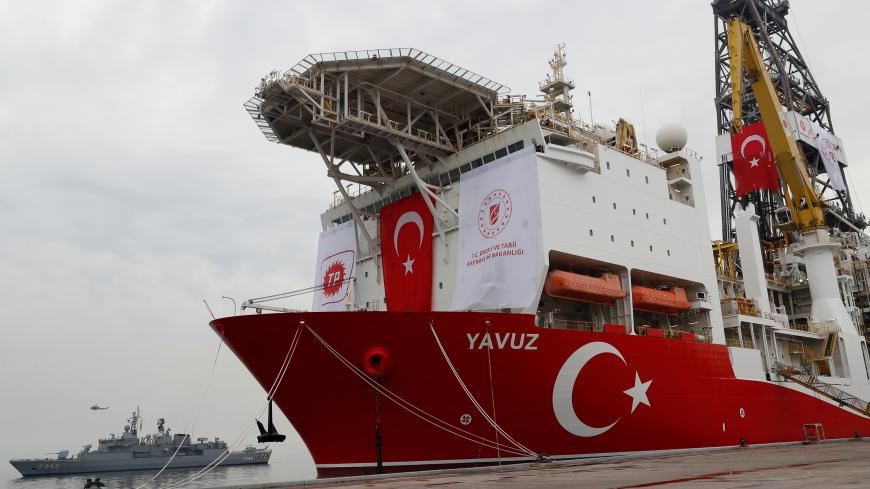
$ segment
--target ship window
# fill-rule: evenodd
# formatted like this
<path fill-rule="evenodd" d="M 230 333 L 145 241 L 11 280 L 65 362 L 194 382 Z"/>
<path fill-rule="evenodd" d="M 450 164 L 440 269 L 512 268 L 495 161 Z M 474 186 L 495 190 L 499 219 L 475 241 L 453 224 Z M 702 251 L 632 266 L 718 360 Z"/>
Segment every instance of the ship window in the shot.
<path fill-rule="evenodd" d="M 626 176 L 629 177 L 630 177 L 630 169 L 626 169 Z"/>
<path fill-rule="evenodd" d="M 495 158 L 494 154 L 490 153 L 491 154 L 484 155 L 483 158 L 484 164 L 488 163 L 494 160 Z"/>
<path fill-rule="evenodd" d="M 443 289 L 443 282 L 439 282 L 439 290 L 442 289 Z"/>
<path fill-rule="evenodd" d="M 508 146 L 508 150 L 512 153 L 521 149 L 525 146 L 522 140 L 520 140 Z"/>
<path fill-rule="evenodd" d="M 467 163 L 460 166 L 460 172 L 463 173 L 468 172 L 470 169 L 471 171 L 471 164 L 469 163 Z"/>
<path fill-rule="evenodd" d="M 617 207 L 616 203 L 615 202 L 613 203 L 612 204 L 613 209 L 616 209 Z"/>
<path fill-rule="evenodd" d="M 606 169 L 608 169 L 609 171 L 610 167 L 610 163 L 608 160 L 606 163 Z"/>
<path fill-rule="evenodd" d="M 862 341 L 861 343 L 861 347 L 864 359 L 865 365 L 865 372 L 869 380 L 870 378 L 870 353 L 868 353 L 868 348 L 866 342 Z"/>
<path fill-rule="evenodd" d="M 589 236 L 593 236 L 594 234 L 593 230 L 591 229 L 589 229 Z"/>
<path fill-rule="evenodd" d="M 667 223 L 667 219 L 665 218 L 663 218 L 663 224 L 666 225 Z"/>
<path fill-rule="evenodd" d="M 596 203 L 596 196 L 593 195 L 592 198 L 592 202 L 595 203 Z"/>
<path fill-rule="evenodd" d="M 459 181 L 460 177 L 460 170 L 455 168 L 449 172 L 449 176 L 451 183 L 454 183 Z"/>
<path fill-rule="evenodd" d="M 636 209 L 632 209 L 633 216 L 634 215 L 636 215 L 637 214 Z"/>
<path fill-rule="evenodd" d="M 614 235 L 610 235 L 610 239 L 613 243 L 615 240 L 615 239 Z"/>
<path fill-rule="evenodd" d="M 634 247 L 635 245 L 635 244 L 634 240 L 631 240 L 631 247 Z"/>
<path fill-rule="evenodd" d="M 671 254 L 670 250 L 667 250 L 667 256 L 670 256 Z"/>
<path fill-rule="evenodd" d="M 645 214 L 646 219 L 649 219 L 649 213 L 648 212 L 646 213 Z"/>
<path fill-rule="evenodd" d="M 500 158 L 506 156 L 508 153 L 507 149 L 505 147 L 495 151 L 496 158 Z"/>
<path fill-rule="evenodd" d="M 364 274 L 364 277 L 366 278 L 368 277 L 368 273 L 367 270 Z"/>
<path fill-rule="evenodd" d="M 648 184 L 649 182 L 649 177 L 647 176 L 645 176 L 645 183 Z"/>
<path fill-rule="evenodd" d="M 471 166 L 474 168 L 477 168 L 483 165 L 483 163 L 482 159 L 478 158 L 479 159 L 476 159 L 471 162 Z"/>
<path fill-rule="evenodd" d="M 649 251 L 651 252 L 653 251 L 653 247 L 651 244 L 649 247 Z"/>

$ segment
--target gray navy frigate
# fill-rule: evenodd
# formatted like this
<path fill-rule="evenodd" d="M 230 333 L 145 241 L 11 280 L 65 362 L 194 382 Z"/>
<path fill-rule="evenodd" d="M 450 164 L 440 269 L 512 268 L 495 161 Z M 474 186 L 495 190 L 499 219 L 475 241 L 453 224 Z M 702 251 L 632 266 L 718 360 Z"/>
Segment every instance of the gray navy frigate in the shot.
<path fill-rule="evenodd" d="M 195 444 L 187 434 L 172 434 L 162 417 L 157 422 L 157 432 L 140 437 L 141 417 L 138 408 L 128 420 L 123 433 L 98 440 L 98 446 L 94 451 L 91 444 L 85 445 L 77 455 L 70 457 L 67 450 L 59 451 L 56 458 L 28 459 L 16 459 L 9 461 L 23 476 L 54 475 L 155 469 L 160 470 L 172 458 L 167 468 L 193 468 L 206 466 L 226 452 L 228 444 L 220 439 L 197 438 Z M 234 465 L 267 464 L 271 454 L 270 448 L 257 448 L 249 446 L 242 450 L 232 452 L 219 464 L 223 466 Z"/>

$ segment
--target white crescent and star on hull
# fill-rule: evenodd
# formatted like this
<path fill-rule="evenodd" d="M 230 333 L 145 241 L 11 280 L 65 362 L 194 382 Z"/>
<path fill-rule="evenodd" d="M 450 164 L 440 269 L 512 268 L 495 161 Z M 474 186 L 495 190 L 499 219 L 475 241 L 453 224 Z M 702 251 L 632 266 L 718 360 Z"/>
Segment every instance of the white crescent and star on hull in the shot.
<path fill-rule="evenodd" d="M 589 361 L 600 355 L 614 355 L 626 365 L 628 365 L 620 351 L 608 343 L 598 341 L 586 344 L 575 351 L 565 362 L 557 375 L 553 390 L 553 409 L 558 422 L 564 429 L 575 436 L 586 437 L 594 437 L 605 433 L 618 424 L 622 417 L 605 426 L 595 428 L 583 422 L 577 415 L 573 401 L 573 390 L 578 377 Z M 640 404 L 651 406 L 647 393 L 653 379 L 642 382 L 636 370 L 634 385 L 623 392 L 632 398 L 631 415 Z"/>

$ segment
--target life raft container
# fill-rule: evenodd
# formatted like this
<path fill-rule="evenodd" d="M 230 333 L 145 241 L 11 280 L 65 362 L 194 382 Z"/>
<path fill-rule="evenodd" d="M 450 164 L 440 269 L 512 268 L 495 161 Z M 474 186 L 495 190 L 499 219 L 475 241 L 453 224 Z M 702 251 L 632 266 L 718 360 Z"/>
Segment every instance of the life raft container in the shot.
<path fill-rule="evenodd" d="M 545 282 L 544 292 L 551 296 L 559 298 L 591 303 L 612 305 L 617 300 L 625 297 L 619 277 L 605 272 L 600 278 L 558 270 L 550 271 Z"/>
<path fill-rule="evenodd" d="M 675 287 L 669 290 L 661 290 L 635 285 L 632 288 L 632 301 L 634 309 L 641 311 L 657 313 L 675 314 L 689 310 L 691 306 L 687 299 L 684 288 Z"/>

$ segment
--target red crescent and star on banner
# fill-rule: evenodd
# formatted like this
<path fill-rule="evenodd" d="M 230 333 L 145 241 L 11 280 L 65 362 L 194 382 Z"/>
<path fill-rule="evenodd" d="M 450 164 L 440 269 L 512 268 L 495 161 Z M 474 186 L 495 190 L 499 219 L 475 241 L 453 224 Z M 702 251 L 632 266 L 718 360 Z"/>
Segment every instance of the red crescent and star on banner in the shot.
<path fill-rule="evenodd" d="M 432 239 L 433 217 L 422 195 L 418 193 L 383 207 L 380 213 L 380 229 L 386 305 L 389 311 L 431 311 L 432 291 L 433 258 Z"/>

